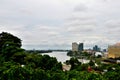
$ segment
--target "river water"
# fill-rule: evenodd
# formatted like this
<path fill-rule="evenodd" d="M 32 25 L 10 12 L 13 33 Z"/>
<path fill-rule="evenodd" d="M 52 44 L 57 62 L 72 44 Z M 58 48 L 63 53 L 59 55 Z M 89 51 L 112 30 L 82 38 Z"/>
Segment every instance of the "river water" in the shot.
<path fill-rule="evenodd" d="M 49 55 L 51 57 L 56 57 L 56 58 L 58 62 L 62 62 L 62 63 L 66 61 L 66 60 L 70 60 L 70 58 L 71 57 L 67 56 L 67 52 L 54 51 L 50 53 L 44 53 L 41 55 Z M 78 59 L 79 62 L 84 63 L 89 63 L 90 60 L 82 59 Z"/>
<path fill-rule="evenodd" d="M 67 60 L 71 59 L 69 58 L 71 57 L 67 56 L 67 52 L 54 51 L 50 53 L 43 53 L 43 55 L 49 55 L 51 57 L 56 57 L 56 58 L 58 61 L 63 63 L 64 62 Z"/>

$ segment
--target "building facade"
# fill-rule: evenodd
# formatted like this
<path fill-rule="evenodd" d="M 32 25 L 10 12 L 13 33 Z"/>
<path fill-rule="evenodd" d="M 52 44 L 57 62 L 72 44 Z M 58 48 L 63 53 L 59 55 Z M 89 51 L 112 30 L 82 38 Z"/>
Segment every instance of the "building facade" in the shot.
<path fill-rule="evenodd" d="M 83 43 L 79 43 L 78 47 L 78 51 L 81 51 L 79 52 L 83 51 Z"/>
<path fill-rule="evenodd" d="M 75 41 L 73 44 L 72 42 L 72 51 L 78 51 L 78 45 Z"/>
<path fill-rule="evenodd" d="M 96 44 L 93 48 L 93 51 L 98 51 L 99 53 L 100 49 Z"/>
<path fill-rule="evenodd" d="M 120 57 L 120 44 L 117 43 L 117 44 L 109 46 L 108 49 L 108 58 L 116 58 Z"/>
<path fill-rule="evenodd" d="M 83 51 L 83 43 L 76 44 L 78 43 L 75 42 L 73 43 L 72 44 L 72 51 Z"/>

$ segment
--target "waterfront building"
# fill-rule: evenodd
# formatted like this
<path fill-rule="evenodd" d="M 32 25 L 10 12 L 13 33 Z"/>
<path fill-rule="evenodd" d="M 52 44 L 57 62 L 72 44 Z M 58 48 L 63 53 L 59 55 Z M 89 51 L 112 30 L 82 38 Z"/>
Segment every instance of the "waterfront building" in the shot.
<path fill-rule="evenodd" d="M 116 58 L 120 57 L 120 43 L 116 43 L 118 44 L 108 46 L 108 58 Z"/>
<path fill-rule="evenodd" d="M 79 45 L 75 42 L 73 43 L 72 44 L 72 51 L 78 51 L 78 47 Z"/>
<path fill-rule="evenodd" d="M 78 47 L 78 51 L 81 51 L 79 52 L 83 51 L 83 43 L 79 43 Z"/>
<path fill-rule="evenodd" d="M 73 43 L 72 44 L 72 51 L 81 51 L 79 52 L 83 51 L 83 43 L 76 44 L 78 43 L 75 42 Z"/>

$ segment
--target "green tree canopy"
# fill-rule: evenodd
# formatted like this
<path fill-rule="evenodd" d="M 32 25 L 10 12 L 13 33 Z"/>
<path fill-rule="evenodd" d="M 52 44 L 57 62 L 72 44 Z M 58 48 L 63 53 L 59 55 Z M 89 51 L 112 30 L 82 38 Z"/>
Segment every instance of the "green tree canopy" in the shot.
<path fill-rule="evenodd" d="M 21 46 L 21 39 L 17 38 L 19 37 L 14 36 L 11 34 L 6 32 L 2 32 L 0 35 L 0 57 L 3 57 L 5 59 L 1 59 L 7 61 L 12 60 L 10 59 L 15 53 L 19 52 L 23 52 L 24 50 L 20 48 Z"/>
<path fill-rule="evenodd" d="M 14 45 L 15 46 L 20 48 L 22 44 L 21 43 L 21 39 L 17 38 L 19 37 L 14 36 L 11 34 L 6 32 L 2 32 L 1 34 L 0 32 L 0 54 L 1 52 L 3 47 L 5 46 L 9 46 L 10 45 L 6 43 L 13 43 Z"/>

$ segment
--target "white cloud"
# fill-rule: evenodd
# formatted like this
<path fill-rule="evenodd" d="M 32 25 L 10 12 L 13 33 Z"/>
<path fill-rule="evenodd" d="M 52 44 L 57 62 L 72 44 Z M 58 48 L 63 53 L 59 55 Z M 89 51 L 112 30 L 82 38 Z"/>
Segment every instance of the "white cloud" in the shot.
<path fill-rule="evenodd" d="M 42 45 L 50 46 L 54 47 L 54 45 L 60 45 L 60 47 L 64 46 L 64 48 L 66 44 L 66 47 L 70 46 L 72 42 L 76 41 L 77 42 L 81 42 L 85 41 L 86 44 L 90 45 L 97 44 L 103 46 L 101 45 L 106 45 L 114 43 L 119 41 L 120 40 L 119 36 L 120 32 L 119 33 L 120 27 L 120 13 L 119 9 L 120 5 L 120 1 L 118 0 L 68 0 L 19 0 L 21 1 L 13 0 L 1 0 L 0 3 L 0 32 L 5 31 L 9 32 L 19 37 L 23 40 L 23 45 Z"/>

